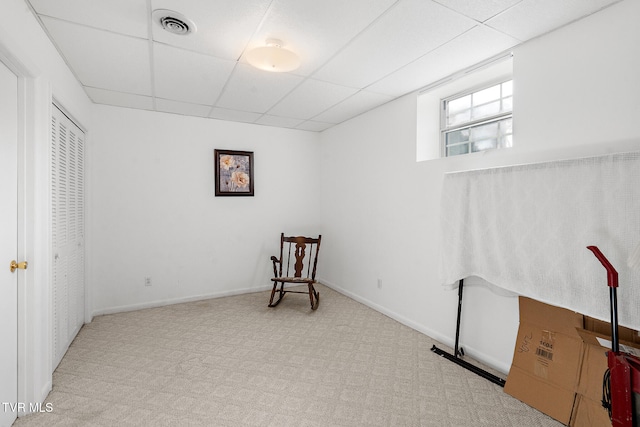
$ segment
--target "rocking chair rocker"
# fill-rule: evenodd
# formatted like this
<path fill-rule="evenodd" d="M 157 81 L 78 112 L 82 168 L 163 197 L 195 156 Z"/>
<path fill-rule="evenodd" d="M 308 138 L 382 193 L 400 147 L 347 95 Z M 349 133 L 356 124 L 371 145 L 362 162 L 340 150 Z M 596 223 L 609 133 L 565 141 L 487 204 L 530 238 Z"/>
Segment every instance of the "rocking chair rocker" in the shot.
<path fill-rule="evenodd" d="M 274 276 L 271 280 L 273 281 L 273 287 L 268 307 L 274 307 L 278 305 L 286 293 L 302 293 L 306 295 L 307 291 L 284 290 L 285 283 L 288 284 L 298 285 L 307 284 L 309 297 L 312 310 L 316 310 L 319 303 L 319 293 L 314 289 L 318 252 L 320 247 L 321 235 L 316 238 L 312 238 L 300 236 L 294 237 L 285 237 L 283 232 L 281 235 L 280 252 L 279 259 L 275 256 L 270 256 L 273 263 Z M 275 293 L 278 292 L 278 299 L 274 302 Z M 283 275 L 283 267 L 286 263 L 286 269 Z"/>

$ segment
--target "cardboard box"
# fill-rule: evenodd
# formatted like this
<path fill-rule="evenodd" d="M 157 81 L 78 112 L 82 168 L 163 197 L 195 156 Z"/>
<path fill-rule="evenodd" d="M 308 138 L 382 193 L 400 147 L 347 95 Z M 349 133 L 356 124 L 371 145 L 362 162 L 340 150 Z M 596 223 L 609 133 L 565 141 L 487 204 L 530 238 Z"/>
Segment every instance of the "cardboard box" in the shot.
<path fill-rule="evenodd" d="M 603 376 L 608 367 L 607 353 L 611 348 L 611 324 L 566 309 L 546 304 L 524 297 L 519 297 L 520 322 L 512 365 L 504 388 L 505 392 L 515 397 L 566 425 L 574 427 L 611 426 L 607 410 L 602 405 Z M 620 350 L 640 356 L 640 333 L 630 328 L 618 327 Z"/>
<path fill-rule="evenodd" d="M 576 390 L 578 394 L 585 396 L 593 401 L 600 401 L 602 397 L 603 380 L 604 374 L 608 367 L 607 354 L 608 348 L 602 347 L 598 342 L 596 337 L 604 335 L 580 329 L 578 331 L 585 345 L 583 351 L 583 360 L 579 382 Z"/>
<path fill-rule="evenodd" d="M 602 405 L 600 401 L 594 401 L 582 395 L 578 395 L 576 399 L 576 405 L 575 405 L 570 426 L 575 427 L 611 427 L 612 423 L 610 419 L 607 411 Z"/>
<path fill-rule="evenodd" d="M 583 351 L 581 371 L 577 389 L 578 396 L 570 425 L 575 427 L 590 426 L 603 426 L 610 427 L 612 424 L 607 411 L 602 405 L 603 378 L 608 366 L 607 353 L 611 348 L 610 323 L 599 321 L 595 328 L 593 322 L 585 322 L 585 327 L 593 327 L 598 331 L 605 331 L 605 333 L 591 331 L 584 329 L 576 329 L 583 342 Z M 636 355 L 640 354 L 640 344 L 627 341 L 619 340 L 620 350 Z M 619 328 L 619 333 L 633 339 L 637 332 L 627 328 Z"/>
<path fill-rule="evenodd" d="M 577 332 L 583 325 L 583 315 L 563 308 L 546 304 L 521 296 L 519 300 L 520 314 L 520 322 L 512 365 L 505 386 L 504 391 L 566 425 L 570 422 L 575 400 L 582 359 L 582 340 Z"/>
<path fill-rule="evenodd" d="M 606 336 L 611 336 L 611 324 L 608 322 L 589 317 L 590 316 L 584 316 L 584 329 L 590 331 L 602 334 Z M 620 341 L 624 341 L 640 345 L 640 333 L 630 328 L 619 326 L 618 329 L 618 334 Z"/>

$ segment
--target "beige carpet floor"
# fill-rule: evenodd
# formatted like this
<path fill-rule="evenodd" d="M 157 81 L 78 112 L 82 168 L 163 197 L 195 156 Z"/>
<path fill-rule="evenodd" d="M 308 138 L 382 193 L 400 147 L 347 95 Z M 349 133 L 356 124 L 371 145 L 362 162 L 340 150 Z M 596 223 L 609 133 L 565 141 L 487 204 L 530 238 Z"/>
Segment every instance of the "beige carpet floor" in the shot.
<path fill-rule="evenodd" d="M 277 308 L 267 308 L 268 293 L 263 292 L 101 316 L 83 327 L 54 374 L 52 391 L 46 401 L 54 410 L 19 418 L 14 426 L 402 426 L 560 426 L 557 422 L 504 393 L 502 388 L 430 352 L 432 339 L 324 286 L 318 286 L 321 296 L 319 310 L 311 312 L 306 295 L 288 294 Z"/>

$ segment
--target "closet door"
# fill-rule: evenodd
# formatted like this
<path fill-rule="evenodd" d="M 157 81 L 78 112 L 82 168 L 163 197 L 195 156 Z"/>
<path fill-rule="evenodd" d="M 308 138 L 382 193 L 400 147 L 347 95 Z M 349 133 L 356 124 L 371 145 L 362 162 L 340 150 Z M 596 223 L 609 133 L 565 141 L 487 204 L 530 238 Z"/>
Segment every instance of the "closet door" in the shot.
<path fill-rule="evenodd" d="M 52 221 L 52 248 L 53 326 L 53 355 L 52 368 L 55 369 L 83 324 L 85 303 L 84 258 L 84 133 L 57 107 L 53 104 L 52 113 L 51 167 Z"/>

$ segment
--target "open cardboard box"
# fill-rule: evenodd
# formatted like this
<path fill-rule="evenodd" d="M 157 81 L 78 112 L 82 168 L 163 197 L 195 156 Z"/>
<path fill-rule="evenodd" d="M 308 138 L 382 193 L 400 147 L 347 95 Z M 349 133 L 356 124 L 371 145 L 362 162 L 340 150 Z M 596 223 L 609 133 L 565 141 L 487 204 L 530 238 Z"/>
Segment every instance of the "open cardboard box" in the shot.
<path fill-rule="evenodd" d="M 583 351 L 581 372 L 577 388 L 577 399 L 574 407 L 570 426 L 580 427 L 585 426 L 602 427 L 608 427 L 612 425 L 606 409 L 602 405 L 603 378 L 608 366 L 607 353 L 611 348 L 611 326 L 608 322 L 597 321 L 599 326 L 594 327 L 590 318 L 585 318 L 585 327 L 592 327 L 601 333 L 585 329 L 576 329 L 583 342 Z M 640 355 L 640 343 L 619 340 L 620 350 L 631 354 Z M 637 332 L 627 328 L 619 327 L 618 333 L 633 340 L 635 336 L 639 336 Z"/>
<path fill-rule="evenodd" d="M 520 322 L 511 369 L 504 388 L 505 392 L 563 423 L 572 427 L 595 426 L 611 426 L 607 411 L 602 407 L 602 380 L 607 367 L 606 352 L 611 349 L 611 324 L 562 308 L 550 305 L 525 297 L 519 297 Z M 640 334 L 632 329 L 619 327 L 621 351 L 640 351 Z"/>
<path fill-rule="evenodd" d="M 570 422 L 581 367 L 582 341 L 576 329 L 583 327 L 583 316 L 576 312 L 542 303 L 526 297 L 519 297 L 520 322 L 512 365 L 504 388 L 505 392 L 515 397 L 566 425 Z"/>

